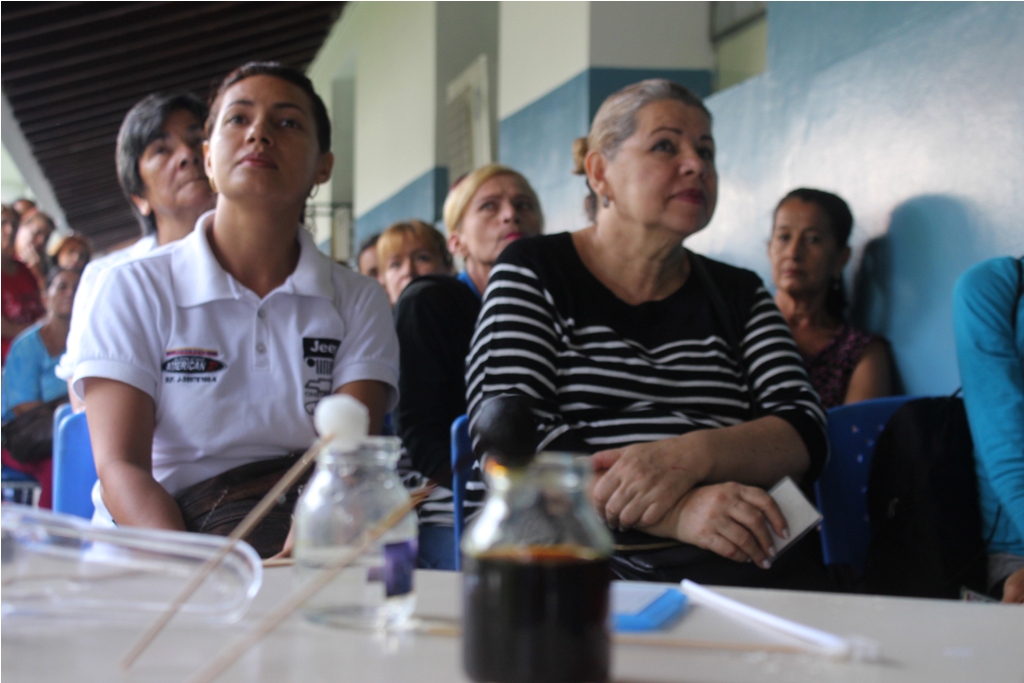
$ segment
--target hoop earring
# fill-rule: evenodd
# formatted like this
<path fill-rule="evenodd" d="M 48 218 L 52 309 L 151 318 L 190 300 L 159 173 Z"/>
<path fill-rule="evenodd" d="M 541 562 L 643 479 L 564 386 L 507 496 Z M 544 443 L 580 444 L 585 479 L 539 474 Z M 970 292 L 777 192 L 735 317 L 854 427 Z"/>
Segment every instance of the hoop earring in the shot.
<path fill-rule="evenodd" d="M 312 200 L 317 196 L 320 185 L 314 185 L 310 193 L 308 199 Z"/>
<path fill-rule="evenodd" d="M 216 186 L 215 181 L 213 177 L 209 177 L 208 180 L 211 190 L 214 194 L 218 194 L 218 190 Z"/>
<path fill-rule="evenodd" d="M 610 205 L 610 200 L 608 196 L 609 195 L 604 194 L 602 195 L 601 196 L 601 200 L 602 206 L 607 209 Z"/>

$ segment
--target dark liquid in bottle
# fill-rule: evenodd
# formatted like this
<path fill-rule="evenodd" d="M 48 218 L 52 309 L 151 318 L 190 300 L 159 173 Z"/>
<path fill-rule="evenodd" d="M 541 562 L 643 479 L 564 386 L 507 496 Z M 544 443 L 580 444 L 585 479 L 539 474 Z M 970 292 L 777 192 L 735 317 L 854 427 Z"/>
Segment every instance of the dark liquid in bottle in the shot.
<path fill-rule="evenodd" d="M 498 683 L 563 683 L 605 681 L 609 678 L 610 656 L 610 636 L 608 626 L 610 568 L 607 558 L 598 558 L 580 548 L 555 546 L 491 551 L 479 557 L 466 557 L 464 571 L 465 615 L 463 627 L 463 659 L 466 672 L 475 681 Z"/>

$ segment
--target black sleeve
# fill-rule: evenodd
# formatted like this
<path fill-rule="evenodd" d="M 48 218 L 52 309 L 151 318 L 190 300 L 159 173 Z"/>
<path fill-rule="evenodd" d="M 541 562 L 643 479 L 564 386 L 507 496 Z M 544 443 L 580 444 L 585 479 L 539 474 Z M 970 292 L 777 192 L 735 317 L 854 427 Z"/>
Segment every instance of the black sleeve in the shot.
<path fill-rule="evenodd" d="M 444 486 L 451 488 L 450 445 L 450 428 L 454 419 L 466 412 L 465 387 L 465 360 L 480 304 L 476 297 L 464 284 L 449 276 L 429 276 L 415 281 L 408 286 L 397 302 L 394 315 L 400 350 L 399 404 L 394 414 L 397 432 L 410 457 L 414 469 Z"/>

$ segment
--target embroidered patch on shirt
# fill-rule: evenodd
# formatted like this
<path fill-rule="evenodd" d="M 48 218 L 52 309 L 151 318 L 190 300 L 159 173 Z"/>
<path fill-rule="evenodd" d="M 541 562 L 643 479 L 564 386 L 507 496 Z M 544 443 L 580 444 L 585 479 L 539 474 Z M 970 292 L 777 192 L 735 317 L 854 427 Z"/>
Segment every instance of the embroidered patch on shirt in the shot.
<path fill-rule="evenodd" d="M 212 374 L 225 369 L 226 365 L 221 361 L 216 359 L 220 352 L 214 350 L 191 348 L 168 349 L 165 353 L 167 359 L 161 365 L 162 372 L 171 374 L 163 379 L 165 383 L 178 382 L 178 383 L 215 382 L 217 378 Z"/>
<path fill-rule="evenodd" d="M 335 357 L 340 346 L 340 340 L 325 338 L 303 338 L 303 357 L 307 366 L 315 369 L 317 375 L 324 376 L 332 376 L 334 367 Z"/>

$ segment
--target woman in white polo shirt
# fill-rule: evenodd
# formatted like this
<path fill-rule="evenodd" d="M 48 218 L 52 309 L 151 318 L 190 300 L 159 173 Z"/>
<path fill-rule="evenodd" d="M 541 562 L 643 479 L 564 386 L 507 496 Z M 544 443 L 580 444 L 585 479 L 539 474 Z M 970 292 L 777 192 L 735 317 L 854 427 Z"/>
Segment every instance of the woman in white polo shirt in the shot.
<path fill-rule="evenodd" d="M 312 188 L 330 178 L 330 123 L 324 105 L 303 73 L 274 63 L 249 63 L 230 73 L 219 87 L 207 122 L 206 171 L 219 194 L 215 210 L 203 215 L 190 237 L 112 269 L 96 294 L 95 314 L 84 333 L 73 382 L 75 391 L 84 396 L 99 478 L 97 516 L 124 525 L 227 533 L 292 462 L 316 438 L 311 417 L 316 401 L 331 393 L 349 393 L 370 409 L 372 433 L 378 433 L 384 416 L 397 400 L 398 349 L 387 298 L 377 282 L 351 272 L 320 253 L 299 220 Z M 263 557 L 276 552 L 284 541 L 292 502 L 287 503 L 249 538 Z"/>

